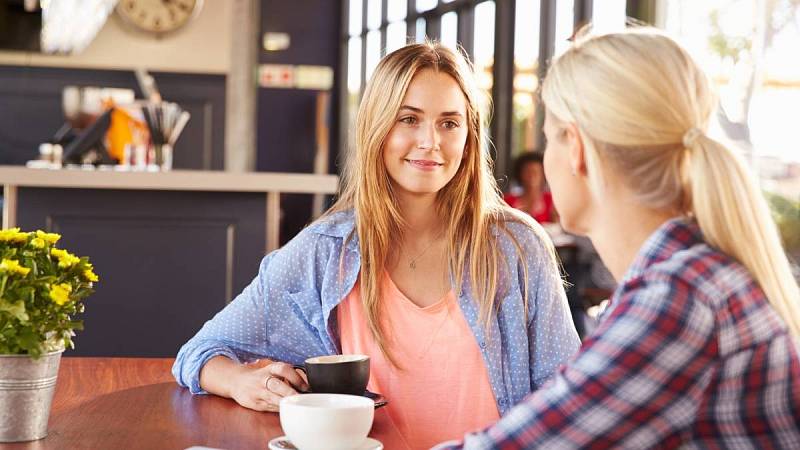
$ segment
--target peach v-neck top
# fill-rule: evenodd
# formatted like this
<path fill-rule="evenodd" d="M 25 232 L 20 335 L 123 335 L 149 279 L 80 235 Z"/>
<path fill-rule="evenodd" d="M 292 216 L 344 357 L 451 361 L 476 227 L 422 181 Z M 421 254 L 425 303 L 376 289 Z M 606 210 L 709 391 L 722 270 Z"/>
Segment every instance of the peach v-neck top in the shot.
<path fill-rule="evenodd" d="M 342 354 L 369 354 L 371 362 L 371 373 L 368 390 L 384 395 L 389 404 L 385 407 L 400 442 L 383 442 L 385 448 L 427 449 L 445 440 L 462 438 L 465 433 L 481 429 L 499 420 L 499 413 L 481 351 L 452 290 L 436 303 L 422 309 L 404 295 L 386 272 L 382 292 L 384 329 L 390 349 L 400 368 L 392 366 L 382 353 L 369 331 L 360 296 L 360 282 L 356 282 L 352 291 L 337 308 Z"/>

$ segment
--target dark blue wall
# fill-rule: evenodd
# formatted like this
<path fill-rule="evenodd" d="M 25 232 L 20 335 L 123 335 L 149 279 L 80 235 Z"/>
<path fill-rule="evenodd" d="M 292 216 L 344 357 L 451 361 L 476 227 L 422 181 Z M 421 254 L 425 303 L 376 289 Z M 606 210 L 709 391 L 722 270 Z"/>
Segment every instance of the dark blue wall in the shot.
<path fill-rule="evenodd" d="M 68 85 L 127 88 L 136 90 L 137 98 L 142 98 L 133 71 L 34 67 L 0 66 L 0 164 L 22 164 L 38 156 L 38 145 L 49 140 L 64 122 L 62 107 L 62 89 Z M 222 170 L 224 162 L 225 77 L 220 75 L 178 74 L 174 73 L 152 73 L 165 100 L 177 102 L 193 115 L 176 144 L 174 166 L 180 169 Z"/>
<path fill-rule="evenodd" d="M 321 65 L 333 68 L 335 75 L 330 105 L 334 112 L 338 103 L 339 46 L 341 31 L 341 0 L 263 0 L 261 4 L 261 32 L 281 32 L 290 34 L 291 44 L 287 50 L 275 52 L 260 51 L 259 62 L 263 64 Z M 259 171 L 312 172 L 315 148 L 315 126 L 316 92 L 307 90 L 268 88 L 258 88 L 258 146 L 257 167 Z M 283 240 L 296 234 L 310 219 L 311 196 L 305 195 L 284 196 L 282 203 L 284 211 L 281 234 Z M 336 173 L 335 163 L 338 153 L 338 114 L 329 113 L 331 172 Z"/>
<path fill-rule="evenodd" d="M 175 355 L 182 344 L 253 279 L 264 253 L 266 205 L 263 194 L 255 193 L 70 189 L 49 188 L 19 188 L 18 225 L 27 230 L 44 229 L 63 234 L 62 245 L 79 255 L 89 255 L 100 278 L 96 293 L 86 301 L 86 312 L 78 317 L 86 325 L 76 338 L 76 349 L 67 352 L 72 356 L 166 357 Z"/>
<path fill-rule="evenodd" d="M 258 99 L 258 169 L 264 171 L 310 172 L 313 167 L 315 144 L 315 116 L 316 92 L 308 90 L 269 88 L 259 88 Z M 261 7 L 261 32 L 282 32 L 290 34 L 291 44 L 287 50 L 275 52 L 260 51 L 259 62 L 263 64 L 321 65 L 331 67 L 337 76 L 339 66 L 340 0 L 263 0 Z M 332 153 L 337 153 L 338 116 L 330 114 L 330 122 Z M 339 80 L 335 78 L 331 105 L 336 105 L 338 101 L 336 93 Z"/>

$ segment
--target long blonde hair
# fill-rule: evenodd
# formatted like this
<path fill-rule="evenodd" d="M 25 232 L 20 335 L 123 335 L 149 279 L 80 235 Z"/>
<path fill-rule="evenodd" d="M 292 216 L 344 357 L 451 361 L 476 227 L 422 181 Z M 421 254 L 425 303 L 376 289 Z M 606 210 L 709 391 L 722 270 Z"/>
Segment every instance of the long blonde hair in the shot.
<path fill-rule="evenodd" d="M 591 184 L 598 186 L 604 165 L 624 174 L 626 183 L 644 205 L 693 217 L 697 222 L 707 243 L 738 261 L 749 271 L 794 335 L 800 337 L 800 289 L 795 281 L 766 202 L 740 156 L 706 135 L 705 131 L 716 106 L 716 99 L 708 79 L 686 51 L 668 37 L 651 28 L 638 28 L 608 35 L 579 37 L 574 46 L 552 64 L 543 86 L 542 95 L 547 110 L 560 120 L 575 123 L 586 144 L 587 162 Z"/>
<path fill-rule="evenodd" d="M 431 69 L 452 76 L 465 96 L 468 134 L 462 163 L 453 178 L 437 195 L 437 213 L 444 219 L 447 242 L 448 267 L 455 285 L 461 287 L 466 265 L 473 295 L 479 302 L 480 316 L 487 326 L 497 305 L 495 297 L 500 271 L 500 258 L 492 228 L 505 229 L 505 221 L 510 220 L 528 224 L 548 248 L 554 265 L 555 257 L 552 245 L 538 225 L 528 217 L 512 210 L 503 202 L 493 176 L 483 116 L 477 103 L 479 93 L 470 64 L 459 54 L 439 43 L 409 44 L 387 55 L 378 64 L 362 98 L 356 120 L 354 155 L 350 155 L 344 170 L 342 187 L 338 199 L 328 213 L 354 209 L 356 219 L 356 230 L 361 255 L 360 292 L 369 327 L 378 345 L 391 362 L 396 363 L 387 349 L 385 334 L 380 322 L 381 283 L 390 247 L 403 234 L 404 221 L 391 190 L 389 175 L 384 165 L 382 154 L 385 140 L 396 120 L 400 106 L 413 77 L 422 69 Z M 527 270 L 523 295 L 527 298 Z M 512 240 L 521 255 L 522 249 L 512 236 Z"/>

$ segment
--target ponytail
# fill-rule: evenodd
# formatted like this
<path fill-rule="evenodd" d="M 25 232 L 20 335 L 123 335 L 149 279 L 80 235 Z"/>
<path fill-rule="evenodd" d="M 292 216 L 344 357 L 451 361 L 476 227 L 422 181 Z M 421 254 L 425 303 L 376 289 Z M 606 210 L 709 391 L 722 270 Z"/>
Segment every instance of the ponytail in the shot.
<path fill-rule="evenodd" d="M 593 145 L 586 158 L 591 168 L 598 159 L 625 174 L 629 185 L 640 203 L 656 209 L 693 215 L 708 243 L 742 264 L 759 285 L 792 334 L 800 338 L 800 288 L 794 278 L 766 202 L 741 158 L 703 133 L 713 115 L 717 103 L 708 79 L 688 53 L 671 39 L 654 29 L 639 28 L 600 36 L 578 36 L 570 49 L 553 62 L 543 83 L 542 97 L 548 111 L 563 121 L 574 123 Z"/>
<path fill-rule="evenodd" d="M 707 243 L 732 257 L 747 268 L 763 290 L 770 303 L 783 319 L 793 336 L 800 337 L 800 290 L 792 274 L 788 260 L 781 245 L 777 228 L 771 217 L 766 201 L 740 157 L 719 143 L 691 129 L 684 138 L 689 154 L 688 174 L 691 208 Z"/>

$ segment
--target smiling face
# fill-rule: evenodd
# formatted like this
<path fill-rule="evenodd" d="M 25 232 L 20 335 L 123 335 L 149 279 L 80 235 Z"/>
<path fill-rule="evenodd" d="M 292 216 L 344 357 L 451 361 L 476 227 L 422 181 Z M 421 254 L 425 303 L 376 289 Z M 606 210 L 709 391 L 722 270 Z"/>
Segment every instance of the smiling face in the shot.
<path fill-rule="evenodd" d="M 468 135 L 466 100 L 457 82 L 449 75 L 429 69 L 425 69 L 416 74 L 410 83 L 392 128 L 386 137 L 383 152 L 383 160 L 392 183 L 393 190 L 399 195 L 423 196 L 436 194 L 455 176 L 461 164 Z"/>

